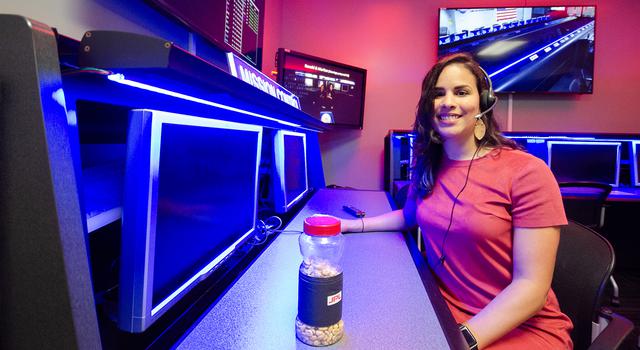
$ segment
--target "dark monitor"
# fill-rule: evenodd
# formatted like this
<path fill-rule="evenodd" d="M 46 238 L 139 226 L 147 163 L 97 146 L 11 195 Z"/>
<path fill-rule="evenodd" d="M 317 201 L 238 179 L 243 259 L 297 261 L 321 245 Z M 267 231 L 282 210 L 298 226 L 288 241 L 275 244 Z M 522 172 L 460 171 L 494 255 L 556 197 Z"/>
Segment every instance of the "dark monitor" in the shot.
<path fill-rule="evenodd" d="M 194 286 L 219 266 L 255 229 L 257 198 L 258 168 L 260 160 L 262 127 L 150 110 L 133 110 L 130 115 L 130 125 L 127 143 L 127 157 L 122 225 L 122 245 L 120 265 L 119 304 L 119 328 L 129 332 L 143 332 Z"/>
<path fill-rule="evenodd" d="M 146 0 L 173 18 L 179 21 L 195 32 L 222 49 L 228 51 L 232 51 L 259 69 L 261 69 L 265 7 L 265 0 L 248 0 L 242 1 L 224 0 Z"/>
<path fill-rule="evenodd" d="M 633 171 L 633 184 L 636 186 L 640 186 L 640 141 L 633 141 L 632 144 L 632 155 L 631 159 Z"/>
<path fill-rule="evenodd" d="M 306 113 L 325 123 L 344 128 L 362 129 L 363 125 L 364 105 L 366 81 L 366 70 L 364 69 L 325 59 L 281 48 L 277 54 L 278 83 L 296 95 L 300 99 L 301 109 Z"/>
<path fill-rule="evenodd" d="M 440 8 L 439 15 L 438 57 L 464 52 L 470 53 L 488 73 L 491 78 L 495 92 L 538 92 L 592 94 L 593 90 L 595 39 L 595 6 L 547 6 L 545 7 L 501 7 L 465 8 Z"/>
<path fill-rule="evenodd" d="M 548 153 L 548 164 L 555 176 L 558 182 L 583 181 L 590 181 L 606 183 L 617 187 L 619 183 L 620 155 L 621 142 L 616 142 L 547 141 Z"/>
<path fill-rule="evenodd" d="M 300 201 L 309 190 L 308 183 L 306 148 L 306 134 L 283 130 L 278 130 L 275 135 L 274 144 L 275 174 L 274 179 L 274 195 L 275 211 L 279 213 L 287 212 L 294 204 Z"/>

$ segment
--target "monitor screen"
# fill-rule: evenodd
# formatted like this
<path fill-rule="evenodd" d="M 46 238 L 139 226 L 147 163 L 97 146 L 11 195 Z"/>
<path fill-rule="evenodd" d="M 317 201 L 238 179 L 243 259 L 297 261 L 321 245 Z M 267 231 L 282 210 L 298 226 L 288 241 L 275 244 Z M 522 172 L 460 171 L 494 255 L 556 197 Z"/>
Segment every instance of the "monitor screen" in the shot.
<path fill-rule="evenodd" d="M 123 209 L 120 299 L 120 328 L 133 332 L 143 331 L 196 284 L 214 270 L 241 243 L 253 232 L 256 219 L 258 167 L 260 159 L 262 127 L 149 110 L 136 110 L 131 113 L 125 185 L 125 200 Z"/>
<path fill-rule="evenodd" d="M 584 142 L 562 141 L 547 141 L 548 153 L 548 164 L 555 176 L 558 182 L 585 181 L 590 181 L 606 183 L 616 187 L 619 184 L 620 142 Z"/>
<path fill-rule="evenodd" d="M 328 124 L 332 124 L 338 127 L 362 129 L 363 125 L 364 105 L 366 78 L 366 70 L 321 58 L 285 49 L 279 49 L 277 59 L 278 75 L 278 83 L 299 97 L 302 111 Z"/>
<path fill-rule="evenodd" d="M 635 141 L 633 142 L 632 143 L 632 156 L 631 160 L 633 169 L 633 184 L 636 186 L 640 186 L 640 141 Z"/>
<path fill-rule="evenodd" d="M 488 73 L 491 78 L 495 92 L 524 92 L 585 93 L 589 94 L 593 92 L 595 33 L 595 6 L 552 6 L 547 7 L 471 8 L 441 8 L 439 12 L 439 28 L 438 53 L 439 57 L 462 52 L 470 53 Z"/>
<path fill-rule="evenodd" d="M 301 200 L 308 191 L 307 162 L 306 153 L 306 134 L 294 132 L 291 131 L 280 130 L 275 133 L 274 148 L 275 169 L 276 175 L 273 182 L 276 186 L 274 191 L 275 199 L 276 212 L 283 213 L 287 211 L 296 203 Z"/>
<path fill-rule="evenodd" d="M 263 32 L 264 24 L 265 0 L 245 0 L 241 1 L 227 0 L 192 0 L 188 1 L 176 0 L 147 0 L 170 16 L 180 21 L 189 28 L 217 46 L 227 51 L 232 51 L 259 69 L 261 69 Z"/>

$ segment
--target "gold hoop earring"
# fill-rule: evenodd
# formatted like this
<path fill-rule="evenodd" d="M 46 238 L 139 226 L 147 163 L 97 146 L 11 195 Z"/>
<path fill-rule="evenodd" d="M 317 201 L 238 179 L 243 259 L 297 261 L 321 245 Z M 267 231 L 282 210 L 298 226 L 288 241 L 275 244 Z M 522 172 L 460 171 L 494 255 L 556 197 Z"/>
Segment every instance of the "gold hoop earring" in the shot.
<path fill-rule="evenodd" d="M 486 133 L 486 126 L 483 120 L 481 118 L 476 120 L 476 122 L 474 130 L 474 135 L 477 140 L 480 141 L 485 137 Z"/>

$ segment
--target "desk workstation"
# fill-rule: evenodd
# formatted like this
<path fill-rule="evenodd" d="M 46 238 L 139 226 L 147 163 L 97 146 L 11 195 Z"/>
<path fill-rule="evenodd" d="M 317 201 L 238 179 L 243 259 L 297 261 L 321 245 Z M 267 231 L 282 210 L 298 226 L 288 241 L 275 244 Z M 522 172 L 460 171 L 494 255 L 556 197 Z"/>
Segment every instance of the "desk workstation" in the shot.
<path fill-rule="evenodd" d="M 618 202 L 640 202 L 640 188 L 632 187 L 625 187 L 621 188 L 613 188 L 607 197 L 606 201 L 609 203 Z M 587 189 L 578 190 L 576 189 L 561 189 L 561 192 L 564 197 L 585 198 L 589 197 L 593 194 L 591 190 Z"/>
<path fill-rule="evenodd" d="M 464 349 L 463 341 L 440 295 L 428 292 L 438 291 L 432 279 L 420 279 L 428 275 L 425 265 L 416 263 L 404 235 L 398 232 L 347 233 L 343 262 L 344 276 L 343 303 L 344 338 L 328 349 L 410 349 Z M 297 233 L 282 232 L 243 275 L 200 320 L 177 345 L 177 349 L 251 349 L 255 348 L 288 349 L 314 348 L 296 340 L 294 325 L 297 311 L 297 277 L 301 259 Z M 304 218 L 319 213 L 348 218 L 348 214 L 342 210 L 342 204 L 350 204 L 365 210 L 368 215 L 377 215 L 391 210 L 387 193 L 380 191 L 363 191 L 320 189 L 309 201 L 285 229 L 300 232 Z"/>

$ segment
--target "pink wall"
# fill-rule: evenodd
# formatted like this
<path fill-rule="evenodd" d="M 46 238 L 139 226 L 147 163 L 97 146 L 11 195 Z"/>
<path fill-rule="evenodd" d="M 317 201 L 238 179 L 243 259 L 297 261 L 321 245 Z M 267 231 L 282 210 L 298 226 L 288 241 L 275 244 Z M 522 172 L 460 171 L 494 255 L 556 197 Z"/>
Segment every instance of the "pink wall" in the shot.
<path fill-rule="evenodd" d="M 637 42 L 640 32 L 638 17 L 640 13 L 640 0 L 595 1 L 501 1 L 409 0 L 399 1 L 377 0 L 358 1 L 350 0 L 302 1 L 292 0 L 268 0 L 263 71 L 270 72 L 273 68 L 273 56 L 277 47 L 283 47 L 368 69 L 364 125 L 364 130 L 335 130 L 320 135 L 326 183 L 365 189 L 383 189 L 383 140 L 389 129 L 408 129 L 412 126 L 421 80 L 428 69 L 436 60 L 436 42 L 439 7 L 576 5 L 597 5 L 595 74 L 593 95 L 566 96 L 534 95 L 513 95 L 512 117 L 513 131 L 565 131 L 640 133 L 640 118 L 637 114 L 632 101 L 640 99 L 640 46 Z M 495 110 L 505 130 L 508 111 L 507 96 L 500 96 L 501 100 Z"/>

